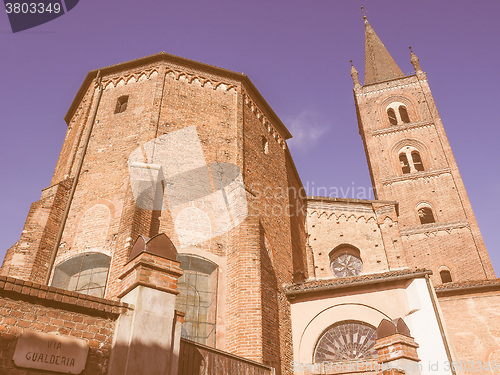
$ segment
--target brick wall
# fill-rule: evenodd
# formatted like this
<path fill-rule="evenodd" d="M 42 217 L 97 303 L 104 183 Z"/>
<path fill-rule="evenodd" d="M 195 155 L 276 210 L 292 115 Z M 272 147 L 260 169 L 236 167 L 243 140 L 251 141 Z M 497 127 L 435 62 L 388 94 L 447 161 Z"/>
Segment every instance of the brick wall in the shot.
<path fill-rule="evenodd" d="M 90 375 L 106 374 L 116 320 L 120 313 L 129 307 L 125 304 L 80 294 L 17 279 L 0 276 L 0 373 L 7 375 L 22 374 L 40 374 L 39 370 L 22 369 L 15 366 L 12 360 L 18 336 L 25 330 L 56 334 L 85 340 L 89 346 L 89 353 L 85 369 L 81 374 Z"/>
<path fill-rule="evenodd" d="M 458 375 L 473 374 L 484 375 L 494 373 L 500 369 L 500 332 L 499 328 L 500 316 L 500 279 L 487 281 L 444 284 L 436 288 L 436 292 L 444 319 L 447 336 L 450 341 L 454 361 L 458 361 L 457 371 Z"/>
<path fill-rule="evenodd" d="M 82 252 L 95 251 L 110 255 L 111 261 L 105 296 L 110 299 L 116 299 L 120 290 L 119 276 L 123 273 L 132 246 L 138 235 L 151 236 L 159 232 L 167 234 L 179 249 L 181 244 L 174 226 L 174 215 L 171 207 L 161 211 L 147 210 L 136 206 L 129 178 L 127 160 L 132 152 L 144 143 L 170 132 L 195 126 L 206 164 L 229 163 L 238 166 L 243 177 L 249 203 L 249 216 L 240 226 L 206 241 L 178 251 L 218 259 L 222 265 L 226 261 L 227 273 L 220 272 L 220 285 L 227 285 L 222 309 L 218 309 L 217 347 L 243 356 L 279 367 L 280 359 L 288 361 L 292 358 L 288 302 L 282 293 L 282 285 L 291 283 L 294 270 L 307 274 L 305 263 L 305 215 L 300 208 L 306 205 L 303 198 L 289 195 L 289 186 L 299 191 L 302 187 L 284 141 L 291 136 L 246 76 L 160 53 L 153 56 L 101 70 L 103 94 L 99 103 L 96 72 L 90 72 L 66 116 L 68 129 L 52 182 L 56 184 L 75 174 L 94 111 L 97 107 L 96 118 L 62 238 L 55 261 L 56 265 Z M 29 244 L 27 252 L 20 252 L 17 247 L 9 252 L 6 262 L 15 255 L 21 268 L 37 249 Z M 127 109 L 121 113 L 115 113 L 116 100 L 123 95 L 129 95 Z M 57 221 L 51 221 L 51 227 L 58 228 Z M 218 190 L 219 186 L 211 186 L 212 190 Z M 291 218 L 291 210 L 298 212 Z M 269 145 L 264 150 L 263 141 Z"/>

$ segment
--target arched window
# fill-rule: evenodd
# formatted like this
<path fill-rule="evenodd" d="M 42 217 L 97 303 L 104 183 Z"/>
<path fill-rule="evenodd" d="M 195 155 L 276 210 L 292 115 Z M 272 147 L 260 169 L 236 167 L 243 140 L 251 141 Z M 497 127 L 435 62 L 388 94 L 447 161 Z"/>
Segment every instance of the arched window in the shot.
<path fill-rule="evenodd" d="M 128 101 L 129 97 L 128 95 L 126 95 L 119 97 L 117 100 L 115 111 L 115 114 L 124 112 L 127 108 Z"/>
<path fill-rule="evenodd" d="M 410 168 L 407 156 L 403 153 L 402 152 L 399 156 L 400 163 L 402 170 L 403 174 L 411 173 L 410 172 Z"/>
<path fill-rule="evenodd" d="M 388 118 L 391 125 L 397 125 L 398 123 L 398 121 L 394 109 L 390 108 L 387 111 Z"/>
<path fill-rule="evenodd" d="M 427 206 L 423 206 L 425 207 L 418 208 L 418 214 L 420 221 L 421 224 L 435 223 L 435 219 L 431 208 Z"/>
<path fill-rule="evenodd" d="M 411 152 L 412 159 L 414 168 L 418 171 L 424 171 L 424 167 L 419 153 L 416 151 L 412 151 L 414 152 Z"/>
<path fill-rule="evenodd" d="M 179 294 L 176 300 L 176 309 L 185 312 L 185 319 L 182 328 L 182 337 L 195 341 L 199 343 L 215 347 L 216 331 L 218 269 L 216 264 L 210 261 L 200 257 L 191 255 L 179 254 L 177 258 L 184 273 L 179 279 L 178 284 Z"/>
<path fill-rule="evenodd" d="M 421 172 L 425 170 L 423 160 L 419 149 L 411 145 L 407 145 L 400 148 L 397 152 L 400 167 L 403 174 Z"/>
<path fill-rule="evenodd" d="M 374 359 L 378 358 L 377 352 L 374 348 L 377 336 L 375 327 L 360 321 L 341 321 L 329 327 L 320 337 L 315 348 L 313 357 L 314 363 L 333 362 Z"/>
<path fill-rule="evenodd" d="M 404 124 L 405 123 L 410 123 L 410 121 L 407 109 L 405 106 L 401 105 L 400 107 L 399 105 L 399 111 L 400 117 Z"/>
<path fill-rule="evenodd" d="M 441 270 L 440 273 L 441 280 L 443 284 L 452 282 L 451 272 L 448 270 Z"/>
<path fill-rule="evenodd" d="M 356 276 L 361 272 L 362 268 L 362 261 L 360 255 L 360 251 L 356 248 L 352 246 L 348 245 L 340 245 L 330 252 L 330 266 L 332 271 L 336 277 L 343 277 Z"/>
<path fill-rule="evenodd" d="M 63 262 L 56 266 L 51 286 L 62 288 L 68 290 L 103 298 L 105 290 L 110 260 L 110 257 L 104 254 L 95 252 L 89 252 L 78 255 Z"/>

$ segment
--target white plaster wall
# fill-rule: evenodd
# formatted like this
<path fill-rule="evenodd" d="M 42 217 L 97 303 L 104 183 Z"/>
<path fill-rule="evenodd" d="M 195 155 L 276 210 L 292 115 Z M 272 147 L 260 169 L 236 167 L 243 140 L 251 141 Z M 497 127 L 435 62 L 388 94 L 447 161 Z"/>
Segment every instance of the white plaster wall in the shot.
<path fill-rule="evenodd" d="M 403 317 L 410 330 L 412 335 L 419 346 L 417 352 L 422 364 L 422 375 L 432 375 L 451 374 L 444 345 L 439 329 L 437 318 L 434 312 L 430 295 L 424 278 L 413 280 L 407 289 L 407 296 L 410 309 L 407 316 Z"/>
<path fill-rule="evenodd" d="M 445 369 L 447 358 L 425 279 L 420 278 L 412 281 L 406 286 L 402 285 L 384 290 L 373 288 L 368 289 L 363 293 L 341 295 L 337 292 L 338 297 L 327 297 L 314 299 L 298 296 L 296 301 L 291 304 L 294 362 L 305 364 L 312 363 L 314 348 L 321 334 L 330 326 L 337 322 L 345 320 L 357 320 L 365 322 L 377 327 L 382 319 L 390 319 L 403 318 L 407 324 L 416 342 L 420 346 L 417 350 L 422 366 L 422 375 L 452 374 Z M 435 371 L 436 362 L 438 367 Z"/>
<path fill-rule="evenodd" d="M 318 299 L 292 303 L 291 309 L 294 352 L 294 361 L 301 363 L 311 363 L 315 346 L 320 334 L 334 323 L 345 320 L 357 320 L 365 322 L 377 327 L 382 319 L 393 319 L 404 316 L 408 311 L 408 304 L 404 287 L 387 290 L 371 290 L 366 293 L 362 293 L 337 297 Z"/>

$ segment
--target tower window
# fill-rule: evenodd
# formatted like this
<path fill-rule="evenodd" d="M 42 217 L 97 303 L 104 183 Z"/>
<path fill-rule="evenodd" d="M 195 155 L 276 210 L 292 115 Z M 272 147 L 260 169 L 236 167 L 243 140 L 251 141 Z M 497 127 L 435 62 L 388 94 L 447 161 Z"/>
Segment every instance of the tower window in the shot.
<path fill-rule="evenodd" d="M 404 146 L 398 151 L 398 155 L 399 163 L 402 173 L 403 174 L 407 174 L 412 173 L 421 172 L 425 170 L 422 158 L 420 152 L 415 147 L 411 146 Z"/>
<path fill-rule="evenodd" d="M 409 164 L 408 159 L 405 153 L 401 153 L 399 156 L 400 163 L 402 170 L 403 174 L 407 174 L 410 173 L 410 168 Z"/>
<path fill-rule="evenodd" d="M 394 101 L 389 104 L 386 108 L 386 112 L 388 117 L 389 123 L 392 125 L 401 125 L 410 123 L 410 119 L 407 105 L 403 103 L 398 101 Z"/>
<path fill-rule="evenodd" d="M 399 111 L 400 117 L 403 123 L 410 123 L 410 120 L 408 114 L 407 108 L 404 106 L 399 106 Z"/>
<path fill-rule="evenodd" d="M 397 125 L 398 123 L 398 122 L 394 109 L 390 108 L 387 111 L 388 118 L 391 125 Z"/>
<path fill-rule="evenodd" d="M 358 276 L 362 269 L 362 261 L 360 255 L 360 251 L 356 248 L 352 246 L 348 245 L 340 245 L 330 253 L 330 266 L 332 271 L 336 277 L 341 277 Z"/>
<path fill-rule="evenodd" d="M 182 276 L 179 278 L 178 285 L 179 294 L 176 300 L 176 309 L 185 312 L 185 319 L 182 329 L 181 336 L 199 343 L 215 347 L 215 334 L 217 310 L 217 292 L 218 270 L 217 265 L 201 257 L 182 254 L 178 254 L 178 260 L 184 272 Z"/>
<path fill-rule="evenodd" d="M 418 214 L 420 221 L 421 224 L 435 223 L 435 219 L 431 208 L 426 206 L 427 207 L 422 207 L 418 209 Z"/>
<path fill-rule="evenodd" d="M 110 261 L 110 257 L 102 253 L 88 252 L 76 256 L 65 261 L 57 266 L 54 271 L 54 276 L 52 282 L 52 286 L 93 296 L 100 297 L 104 297 L 108 271 Z"/>
<path fill-rule="evenodd" d="M 117 100 L 115 111 L 115 114 L 124 112 L 127 108 L 128 101 L 129 97 L 128 95 L 126 95 L 119 97 Z"/>
<path fill-rule="evenodd" d="M 418 171 L 424 171 L 424 169 L 422 161 L 420 155 L 417 151 L 413 151 L 411 154 L 414 168 Z"/>
<path fill-rule="evenodd" d="M 440 270 L 440 275 L 442 283 L 448 283 L 452 282 L 451 272 L 448 270 L 442 270 L 441 272 Z"/>

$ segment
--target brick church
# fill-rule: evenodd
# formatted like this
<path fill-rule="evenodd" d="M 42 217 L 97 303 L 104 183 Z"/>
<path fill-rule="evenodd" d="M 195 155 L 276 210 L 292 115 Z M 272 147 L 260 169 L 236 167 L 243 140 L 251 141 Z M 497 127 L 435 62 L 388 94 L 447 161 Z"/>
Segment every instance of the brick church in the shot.
<path fill-rule="evenodd" d="M 31 205 L 20 239 L 7 252 L 0 273 L 0 374 L 82 373 L 87 374 L 491 374 L 500 371 L 500 289 L 427 80 L 416 55 L 410 52 L 415 74 L 404 75 L 365 17 L 365 63 L 363 84 L 355 67 L 351 66 L 355 108 L 376 200 L 341 199 L 306 195 L 286 142 L 293 137 L 246 75 L 171 55 L 164 52 L 89 72 L 65 116 L 68 129 L 50 186 L 42 190 L 41 199 Z"/>

